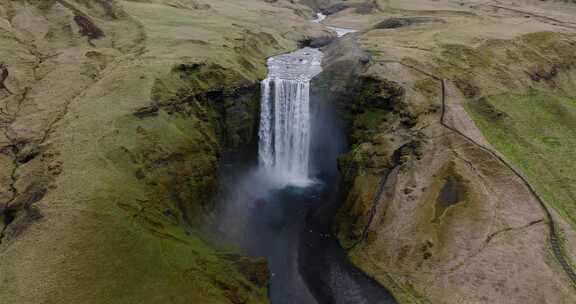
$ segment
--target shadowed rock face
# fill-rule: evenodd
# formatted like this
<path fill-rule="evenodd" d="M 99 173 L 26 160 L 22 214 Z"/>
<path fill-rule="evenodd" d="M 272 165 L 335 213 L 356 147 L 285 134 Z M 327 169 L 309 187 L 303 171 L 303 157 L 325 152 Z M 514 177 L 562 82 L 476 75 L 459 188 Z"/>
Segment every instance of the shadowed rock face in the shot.
<path fill-rule="evenodd" d="M 104 37 L 104 32 L 96 26 L 87 18 L 83 16 L 78 15 L 74 17 L 74 20 L 80 28 L 80 34 L 81 34 L 88 37 L 90 40 L 97 39 Z"/>
<path fill-rule="evenodd" d="M 394 29 L 412 25 L 416 25 L 420 24 L 438 22 L 446 22 L 441 19 L 432 17 L 408 17 L 404 18 L 390 18 L 380 22 L 373 27 L 379 29 Z"/>
<path fill-rule="evenodd" d="M 378 8 L 378 1 L 368 0 L 361 2 L 347 2 L 349 1 L 338 2 L 331 4 L 324 4 L 319 6 L 319 10 L 326 15 L 331 15 L 336 14 L 342 11 L 347 9 L 354 8 L 354 12 L 364 15 L 369 14 Z"/>
<path fill-rule="evenodd" d="M 10 93 L 9 89 L 6 86 L 5 82 L 9 75 L 9 73 L 8 69 L 5 64 L 0 64 L 0 89 L 3 90 L 8 91 L 6 92 Z"/>
<path fill-rule="evenodd" d="M 321 48 L 326 46 L 333 42 L 336 38 L 332 36 L 322 36 L 324 37 L 320 37 L 313 39 L 306 39 L 300 42 L 300 46 L 303 47 Z"/>
<path fill-rule="evenodd" d="M 350 7 L 350 5 L 346 3 L 337 3 L 322 9 L 320 10 L 326 15 L 331 15 L 337 13 Z"/>
<path fill-rule="evenodd" d="M 435 215 L 433 221 L 434 223 L 438 223 L 441 217 L 446 213 L 447 209 L 451 207 L 461 203 L 465 203 L 467 199 L 467 189 L 463 181 L 461 176 L 454 175 L 453 171 L 450 175 L 452 169 L 448 169 L 449 175 L 444 178 L 442 187 L 441 188 L 436 199 L 435 210 Z M 406 192 L 410 191 L 407 187 Z"/>
<path fill-rule="evenodd" d="M 300 2 L 314 9 L 314 10 L 318 10 L 321 8 L 330 6 L 342 2 L 341 0 L 300 0 Z"/>
<path fill-rule="evenodd" d="M 351 1 L 341 0 L 299 0 L 303 3 L 314 9 L 315 11 L 319 11 L 326 15 L 332 15 L 347 9 L 354 8 L 354 12 L 361 14 L 369 14 L 375 10 L 379 8 L 379 2 L 374 0 Z"/>

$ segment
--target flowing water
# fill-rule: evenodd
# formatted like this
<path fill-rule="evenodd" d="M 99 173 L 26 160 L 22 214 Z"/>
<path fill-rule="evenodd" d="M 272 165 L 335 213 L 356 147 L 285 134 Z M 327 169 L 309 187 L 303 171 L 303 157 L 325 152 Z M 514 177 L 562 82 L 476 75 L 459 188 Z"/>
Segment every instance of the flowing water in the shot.
<path fill-rule="evenodd" d="M 330 26 L 325 26 L 329 29 L 333 31 L 337 34 L 337 37 L 342 37 L 350 33 L 358 32 L 357 31 L 357 30 L 345 28 L 336 27 Z M 318 13 L 317 13 L 314 20 L 312 21 L 315 23 L 319 23 L 321 24 L 327 17 L 327 16 L 320 12 Z"/>
<path fill-rule="evenodd" d="M 310 123 L 310 80 L 322 71 L 321 64 L 323 54 L 319 50 L 311 48 L 304 48 L 295 52 L 271 58 L 268 61 L 269 75 L 262 83 L 261 113 L 259 135 L 259 166 L 289 184 L 305 185 L 309 183 L 310 141 L 311 128 Z"/>
<path fill-rule="evenodd" d="M 228 189 L 223 207 L 221 229 L 237 240 L 249 255 L 266 257 L 271 273 L 269 296 L 272 304 L 384 304 L 395 303 L 393 297 L 381 286 L 352 265 L 331 230 L 333 217 L 341 201 L 339 186 L 339 176 L 336 164 L 338 155 L 344 152 L 344 136 L 335 113 L 331 113 L 332 103 L 319 100 L 310 100 L 311 80 L 320 73 L 323 54 L 319 49 L 305 48 L 268 59 L 268 76 L 261 84 L 261 110 L 257 169 L 248 169 L 242 166 L 243 161 L 232 162 L 228 168 L 238 167 L 221 174 L 221 180 Z"/>
<path fill-rule="evenodd" d="M 318 155 L 311 156 L 311 138 L 315 135 L 316 152 L 318 144 L 327 145 L 339 138 L 339 127 L 331 126 L 330 119 L 321 119 L 328 109 L 317 104 L 311 106 L 310 93 L 310 83 L 313 77 L 321 73 L 322 52 L 316 49 L 304 48 L 294 52 L 268 59 L 269 75 L 262 83 L 261 116 L 259 135 L 259 166 L 267 177 L 280 181 L 261 198 L 257 219 L 252 221 L 252 233 L 260 238 L 260 252 L 267 256 L 273 275 L 270 287 L 271 299 L 274 304 L 339 303 L 361 304 L 394 303 L 393 297 L 383 288 L 356 268 L 348 261 L 345 253 L 331 233 L 331 221 L 340 200 L 336 164 L 338 149 L 325 150 L 320 157 L 331 160 L 323 171 L 333 172 L 323 176 L 311 176 L 311 159 L 318 160 Z M 312 117 L 318 120 L 314 122 L 317 129 L 312 130 Z M 315 179 L 316 183 L 310 183 L 311 179 Z"/>

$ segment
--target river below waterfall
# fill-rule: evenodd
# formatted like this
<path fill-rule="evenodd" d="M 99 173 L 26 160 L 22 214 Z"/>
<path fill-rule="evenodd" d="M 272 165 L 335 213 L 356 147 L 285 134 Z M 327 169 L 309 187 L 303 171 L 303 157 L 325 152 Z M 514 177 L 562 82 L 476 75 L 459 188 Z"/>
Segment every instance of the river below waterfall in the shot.
<path fill-rule="evenodd" d="M 269 296 L 272 304 L 391 304 L 396 302 L 386 289 L 352 265 L 347 258 L 346 253 L 332 233 L 332 219 L 341 201 L 337 176 L 329 176 L 317 179 L 314 183 L 307 186 L 279 185 L 265 173 L 256 169 L 249 170 L 239 162 L 228 167 L 222 182 L 227 182 L 230 190 L 227 200 L 233 206 L 225 216 L 228 220 L 228 230 L 240 244 L 244 251 L 251 256 L 266 258 L 271 274 L 269 289 Z"/>
<path fill-rule="evenodd" d="M 323 54 L 319 49 L 305 48 L 290 53 L 268 59 L 269 76 L 262 82 L 262 92 L 258 155 L 258 164 L 254 167 L 247 166 L 244 159 L 233 153 L 224 158 L 228 164 L 220 176 L 226 192 L 220 204 L 225 207 L 221 213 L 221 229 L 238 242 L 249 255 L 266 257 L 271 273 L 269 294 L 272 304 L 387 304 L 396 302 L 386 289 L 360 271 L 349 262 L 345 252 L 331 232 L 332 220 L 342 200 L 339 188 L 339 174 L 337 168 L 337 156 L 344 151 L 344 146 L 337 148 L 328 148 L 345 137 L 335 114 L 329 114 L 332 103 L 310 98 L 310 81 L 322 71 L 321 65 Z"/>

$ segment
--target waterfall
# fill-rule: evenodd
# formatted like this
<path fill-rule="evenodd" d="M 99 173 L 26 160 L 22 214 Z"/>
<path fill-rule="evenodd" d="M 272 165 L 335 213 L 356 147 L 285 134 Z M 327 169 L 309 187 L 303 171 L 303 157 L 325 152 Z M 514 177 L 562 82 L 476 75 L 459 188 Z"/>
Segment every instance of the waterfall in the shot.
<path fill-rule="evenodd" d="M 262 166 L 278 171 L 302 177 L 307 177 L 308 173 L 310 129 L 309 96 L 309 80 L 273 78 L 262 81 L 263 93 L 261 109 L 260 146 L 259 153 Z M 270 88 L 272 84 L 274 93 L 270 95 Z"/>
<path fill-rule="evenodd" d="M 318 49 L 304 48 L 292 53 L 270 58 L 268 62 L 269 73 L 267 78 L 261 82 L 262 89 L 260 125 L 259 134 L 259 161 L 260 167 L 277 177 L 285 179 L 289 183 L 307 181 L 309 177 L 310 131 L 310 82 L 312 78 L 321 72 L 321 64 L 322 54 Z"/>

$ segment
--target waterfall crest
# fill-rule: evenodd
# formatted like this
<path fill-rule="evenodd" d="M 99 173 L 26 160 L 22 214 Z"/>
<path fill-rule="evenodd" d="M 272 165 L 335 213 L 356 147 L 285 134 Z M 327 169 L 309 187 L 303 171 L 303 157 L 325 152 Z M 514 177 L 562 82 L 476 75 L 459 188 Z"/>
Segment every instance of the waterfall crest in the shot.
<path fill-rule="evenodd" d="M 280 179 L 284 179 L 286 183 L 307 183 L 309 176 L 310 132 L 310 82 L 312 78 L 321 72 L 321 62 L 323 54 L 319 50 L 310 48 L 304 48 L 295 52 L 268 59 L 268 77 L 262 81 L 261 112 L 259 134 L 259 166 Z"/>

